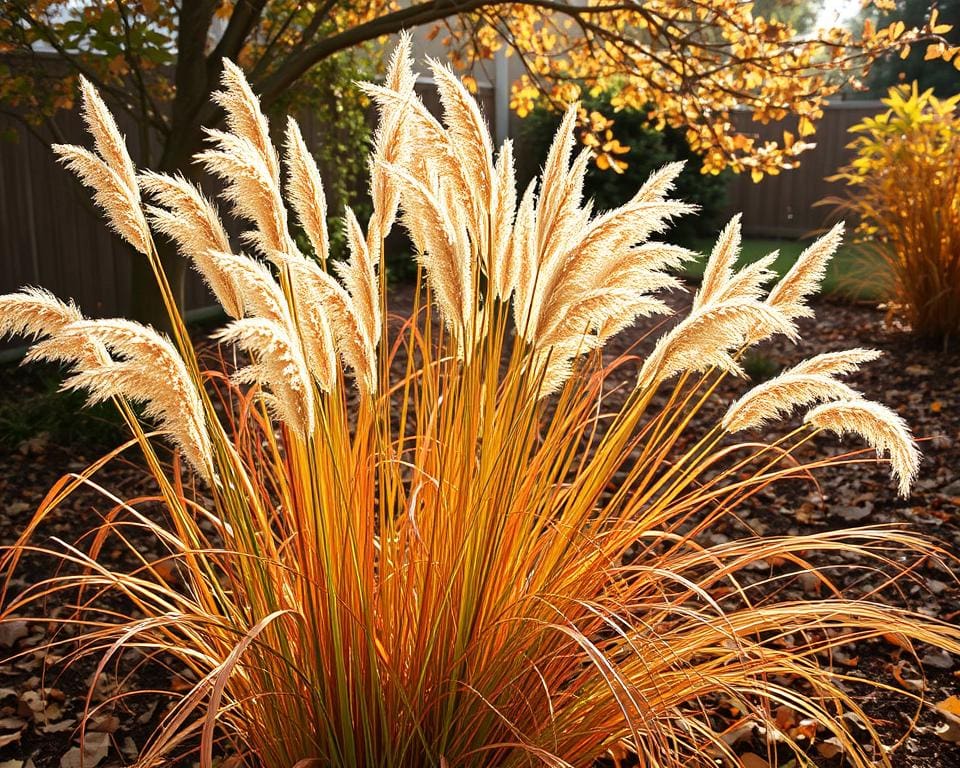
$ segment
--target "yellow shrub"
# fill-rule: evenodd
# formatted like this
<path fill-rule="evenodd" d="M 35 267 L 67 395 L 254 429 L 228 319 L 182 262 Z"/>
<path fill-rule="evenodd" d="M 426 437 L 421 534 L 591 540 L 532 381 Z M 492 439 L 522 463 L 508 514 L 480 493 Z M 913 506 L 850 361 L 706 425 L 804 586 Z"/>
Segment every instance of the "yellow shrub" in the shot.
<path fill-rule="evenodd" d="M 859 219 L 858 231 L 887 268 L 889 295 L 896 309 L 900 309 L 918 334 L 934 337 L 947 337 L 960 331 L 960 115 L 957 111 L 960 95 L 940 100 L 930 90 L 919 93 L 916 83 L 892 88 L 884 102 L 889 109 L 850 128 L 858 135 L 850 145 L 858 155 L 831 180 L 845 180 L 849 189 L 845 198 L 829 200 Z"/>
<path fill-rule="evenodd" d="M 439 63 L 432 69 L 446 113 L 439 124 L 414 94 L 408 39 L 403 39 L 383 85 L 365 87 L 381 113 L 370 165 L 374 212 L 365 227 L 349 212 L 344 223 L 351 257 L 328 272 L 324 190 L 294 121 L 288 124 L 282 164 L 255 98 L 239 70 L 227 62 L 218 99 L 227 119 L 199 160 L 222 178 L 236 215 L 254 225 L 244 239 L 270 263 L 233 253 L 214 206 L 183 178 L 135 172 L 111 117 L 91 87 L 84 87 L 84 112 L 96 149 L 57 148 L 93 191 L 113 227 L 150 261 L 170 306 L 173 340 L 126 320 L 84 320 L 77 309 L 36 288 L 0 297 L 0 331 L 41 336 L 30 355 L 69 363 L 67 385 L 118 403 L 157 486 L 156 499 L 115 500 L 92 537 L 71 548 L 32 542 L 45 516 L 111 458 L 58 483 L 1 565 L 7 575 L 31 553 L 46 552 L 75 567 L 4 598 L 4 619 L 40 612 L 47 597 L 82 588 L 74 625 L 82 654 L 100 655 L 100 675 L 127 648 L 185 675 L 137 766 L 156 766 L 190 750 L 209 768 L 219 750 L 258 768 L 390 766 L 588 766 L 606 754 L 635 753 L 641 766 L 675 768 L 739 762 L 710 713 L 719 696 L 734 701 L 745 728 L 753 724 L 802 754 L 805 745 L 777 727 L 775 710 L 785 704 L 841 742 L 850 766 L 874 766 L 873 749 L 846 724 L 868 721 L 829 662 L 831 648 L 892 633 L 960 652 L 960 643 L 947 624 L 864 597 L 840 595 L 808 553 L 840 550 L 907 575 L 909 554 L 937 557 L 936 547 L 892 527 L 704 545 L 697 537 L 771 482 L 803 476 L 832 460 L 806 462 L 794 451 L 822 431 L 859 434 L 888 460 L 904 494 L 916 472 L 919 453 L 902 419 L 837 380 L 877 355 L 862 349 L 819 355 L 744 394 L 717 424 L 697 428 L 697 414 L 748 347 L 776 332 L 791 336 L 841 237 L 839 227 L 813 245 L 768 293 L 770 259 L 737 270 L 739 220 L 723 230 L 688 316 L 664 333 L 648 357 L 604 358 L 603 343 L 640 316 L 668 311 L 656 292 L 679 285 L 667 271 L 690 254 L 649 238 L 689 207 L 667 198 L 679 166 L 660 169 L 623 208 L 596 215 L 580 196 L 589 154 L 571 159 L 576 108 L 569 110 L 546 161 L 541 186 L 516 196 L 510 144 L 494 154 L 482 115 L 466 89 Z M 232 320 L 218 337 L 240 347 L 247 365 L 231 375 L 201 366 L 164 279 L 150 230 L 172 237 L 205 278 Z M 399 214 L 417 245 L 420 280 L 412 315 L 391 318 L 378 268 L 385 239 Z M 826 586 L 827 600 L 785 600 L 776 585 L 740 580 L 744 568 L 778 557 Z M 795 409 L 811 407 L 802 425 L 770 444 L 735 436 Z M 130 407 L 133 401 L 174 446 L 174 462 L 163 462 L 163 445 Z M 293 213 L 316 253 L 302 254 L 288 232 L 288 213 Z M 97 560 L 104 547 L 129 552 L 130 569 Z M 155 547 L 139 547 L 134 533 L 156 537 Z M 98 595 L 121 596 L 100 614 Z"/>

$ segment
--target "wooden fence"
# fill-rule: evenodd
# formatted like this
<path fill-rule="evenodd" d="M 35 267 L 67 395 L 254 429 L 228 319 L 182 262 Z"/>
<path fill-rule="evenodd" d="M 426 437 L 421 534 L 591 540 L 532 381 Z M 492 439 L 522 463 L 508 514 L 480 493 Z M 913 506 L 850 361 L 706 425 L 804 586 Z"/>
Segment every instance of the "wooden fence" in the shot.
<path fill-rule="evenodd" d="M 843 192 L 844 184 L 826 182 L 825 177 L 832 175 L 852 157 L 852 151 L 846 148 L 851 139 L 848 129 L 866 117 L 882 111 L 883 105 L 878 101 L 836 102 L 825 108 L 822 120 L 818 122 L 815 135 L 805 139 L 817 145 L 801 155 L 799 167 L 754 183 L 746 173 L 735 176 L 728 187 L 728 213 L 743 212 L 743 232 L 750 237 L 800 238 L 820 230 L 832 220 L 830 206 L 814 206 L 820 199 Z M 782 141 L 784 129 L 797 135 L 795 118 L 765 125 L 752 121 L 749 112 L 734 113 L 734 124 L 740 132 L 757 138 L 759 143 L 768 140 Z"/>

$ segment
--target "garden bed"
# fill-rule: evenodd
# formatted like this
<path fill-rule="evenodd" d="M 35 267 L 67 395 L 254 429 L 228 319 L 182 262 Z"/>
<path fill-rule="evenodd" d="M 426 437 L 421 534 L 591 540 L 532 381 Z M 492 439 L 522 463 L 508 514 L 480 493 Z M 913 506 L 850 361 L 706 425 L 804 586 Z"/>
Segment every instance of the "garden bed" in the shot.
<path fill-rule="evenodd" d="M 884 324 L 884 313 L 874 308 L 820 302 L 816 319 L 800 321 L 802 342 L 773 341 L 748 360 L 750 374 L 760 379 L 815 353 L 858 347 L 878 348 L 886 354 L 850 381 L 856 389 L 897 409 L 923 441 L 924 462 L 912 497 L 899 499 L 885 467 L 862 463 L 831 468 L 819 475 L 820 484 L 794 482 L 759 493 L 742 511 L 743 531 L 731 526 L 709 530 L 706 543 L 718 543 L 751 530 L 770 535 L 817 532 L 864 524 L 902 524 L 941 541 L 948 552 L 960 552 L 960 458 L 960 354 L 922 345 L 897 327 Z M 16 650 L 27 652 L 18 662 L 0 666 L 0 768 L 18 768 L 29 759 L 36 768 L 79 767 L 76 729 L 94 664 L 88 660 L 63 674 L 55 659 L 29 650 L 48 639 L 46 625 L 8 625 L 0 629 L 0 657 Z M 859 697 L 856 677 L 878 680 L 895 689 L 922 689 L 929 704 L 918 708 L 892 692 L 865 691 L 862 703 L 889 745 L 899 740 L 918 713 L 918 724 L 893 757 L 896 768 L 947 768 L 960 765 L 960 724 L 945 731 L 945 720 L 932 706 L 960 692 L 960 660 L 923 646 L 915 659 L 892 638 L 848 647 L 833 663 L 852 678 L 846 685 Z M 43 431 L 9 440 L 0 453 L 0 542 L 11 543 L 52 484 L 65 472 L 78 471 L 100 454 L 68 430 L 51 432 L 45 423 Z M 128 764 L 163 714 L 164 698 L 156 693 L 105 708 L 88 737 L 88 767 Z M 916 609 L 955 622 L 960 620 L 960 590 L 952 572 L 924 562 L 896 599 Z M 77 540 L 110 505 L 93 489 L 81 489 L 46 522 L 37 541 Z M 177 672 L 155 664 L 141 669 L 117 688 L 108 682 L 96 691 L 95 701 L 106 701 L 119 690 L 177 690 L 190 683 Z M 97 475 L 99 483 L 124 499 L 150 492 L 149 482 L 134 461 L 118 461 Z M 841 587 L 867 593 L 883 580 L 882 574 L 838 553 L 832 574 Z M 22 400 L 44 395 L 45 379 L 7 365 L 0 370 L 0 388 Z M 739 752 L 753 752 L 751 768 L 779 764 L 749 728 L 731 731 L 729 738 Z M 713 422 L 744 385 L 729 381 L 697 419 Z M 822 588 L 798 575 L 777 587 L 795 596 L 813 596 Z M 760 580 L 789 572 L 789 563 L 759 563 L 743 578 Z M 810 750 L 819 764 L 833 768 L 842 765 L 842 757 L 817 740 Z M 610 343 L 609 352 L 626 351 L 653 326 L 650 322 Z M 717 700 L 711 714 L 718 725 L 735 722 L 734 702 Z M 804 723 L 786 707 L 777 717 L 784 730 L 800 738 Z M 21 582 L 48 575 L 39 561 L 17 573 Z M 816 446 L 817 452 L 847 450 L 825 439 Z M 50 602 L 49 617 L 65 615 L 68 607 Z M 410 298 L 401 291 L 392 307 L 410 307 Z"/>

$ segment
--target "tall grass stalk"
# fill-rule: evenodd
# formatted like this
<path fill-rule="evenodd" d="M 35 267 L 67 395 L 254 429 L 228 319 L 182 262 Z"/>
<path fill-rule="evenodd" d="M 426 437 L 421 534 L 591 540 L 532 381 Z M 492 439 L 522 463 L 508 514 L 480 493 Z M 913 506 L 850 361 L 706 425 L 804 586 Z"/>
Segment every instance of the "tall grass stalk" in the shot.
<path fill-rule="evenodd" d="M 844 596 L 810 554 L 842 552 L 889 572 L 885 579 L 909 578 L 902 553 L 937 559 L 942 552 L 908 532 L 883 526 L 791 537 L 748 536 L 708 546 L 699 537 L 768 485 L 864 454 L 805 461 L 796 451 L 821 431 L 855 432 L 886 456 L 904 494 L 920 459 L 903 421 L 836 380 L 875 355 L 863 349 L 816 357 L 745 395 L 712 427 L 699 415 L 748 347 L 776 333 L 790 336 L 841 237 L 839 228 L 811 246 L 770 293 L 767 262 L 737 270 L 739 220 L 721 234 L 690 314 L 665 332 L 649 355 L 604 355 L 603 343 L 639 317 L 670 311 L 656 293 L 680 285 L 669 273 L 691 254 L 650 239 L 690 207 L 667 198 L 679 166 L 665 166 L 621 209 L 595 215 L 580 195 L 588 154 L 572 159 L 575 106 L 567 113 L 536 186 L 516 194 L 509 142 L 495 155 L 477 104 L 447 68 L 431 63 L 444 108 L 441 124 L 414 95 L 408 38 L 402 39 L 383 85 L 364 86 L 381 114 L 370 161 L 373 213 L 365 228 L 349 211 L 344 224 L 350 260 L 329 262 L 321 180 L 292 120 L 279 158 L 257 102 L 238 69 L 227 62 L 219 103 L 228 118 L 198 161 L 225 181 L 225 199 L 252 228 L 243 238 L 256 256 L 232 253 L 214 206 L 183 178 L 134 172 L 116 127 L 91 87 L 84 87 L 84 110 L 97 150 L 60 149 L 91 187 L 113 227 L 151 260 L 172 312 L 173 341 L 133 322 L 84 320 L 77 309 L 36 288 L 0 298 L 0 331 L 39 336 L 30 357 L 69 363 L 67 386 L 116 401 L 134 434 L 126 448 L 140 447 L 157 486 L 154 498 L 123 500 L 102 489 L 113 507 L 80 546 L 36 543 L 44 519 L 82 485 L 100 488 L 96 475 L 113 455 L 53 487 L 20 540 L 4 553 L 4 619 L 35 613 L 47 597 L 74 596 L 77 639 L 53 640 L 50 647 L 72 660 L 93 653 L 101 676 L 127 651 L 164 664 L 192 683 L 169 694 L 162 721 L 136 763 L 152 767 L 194 750 L 207 768 L 218 754 L 233 754 L 248 766 L 588 766 L 603 755 L 633 753 L 643 767 L 738 765 L 736 751 L 710 710 L 721 698 L 808 764 L 804 744 L 776 728 L 776 707 L 787 705 L 840 741 L 851 766 L 874 766 L 871 747 L 849 732 L 845 710 L 866 719 L 829 657 L 834 648 L 891 633 L 960 652 L 960 642 L 946 625 L 883 602 L 878 594 Z M 149 226 L 178 242 L 233 319 L 218 337 L 239 347 L 239 367 L 200 362 L 161 274 Z M 384 240 L 400 216 L 417 247 L 420 270 L 412 313 L 390 316 L 380 270 Z M 749 565 L 777 558 L 823 582 L 828 599 L 783 598 L 776 577 L 756 583 L 742 577 Z M 8 579 L 25 556 L 57 557 L 65 569 L 17 594 Z M 815 406 L 803 424 L 770 444 L 734 435 L 801 407 Z M 292 214 L 315 252 L 301 254 L 289 233 Z M 112 566 L 98 556 L 107 547 L 126 551 L 129 568 Z M 131 406 L 146 403 L 142 423 Z M 96 610 L 112 594 L 111 613 Z"/>

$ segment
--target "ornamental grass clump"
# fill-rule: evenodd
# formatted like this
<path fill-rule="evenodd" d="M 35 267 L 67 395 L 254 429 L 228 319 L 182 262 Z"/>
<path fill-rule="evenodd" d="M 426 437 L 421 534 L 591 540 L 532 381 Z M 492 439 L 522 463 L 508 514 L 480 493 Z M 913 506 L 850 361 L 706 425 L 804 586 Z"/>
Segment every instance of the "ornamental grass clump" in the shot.
<path fill-rule="evenodd" d="M 139 447 L 158 490 L 153 497 L 123 500 L 102 488 L 112 507 L 90 536 L 76 545 L 35 541 L 44 519 L 79 486 L 100 487 L 96 474 L 110 457 L 57 483 L 2 564 L 6 574 L 37 553 L 59 558 L 65 568 L 17 594 L 6 588 L 4 618 L 29 615 L 57 594 L 74 600 L 73 636 L 54 635 L 48 648 L 71 661 L 94 654 L 101 677 L 126 653 L 162 664 L 188 683 L 166 693 L 162 719 L 135 765 L 159 766 L 186 754 L 208 768 L 220 754 L 263 768 L 338 766 L 589 766 L 602 756 L 630 754 L 649 767 L 738 765 L 733 729 L 753 727 L 807 764 L 808 739 L 778 729 L 775 711 L 783 704 L 843 748 L 850 766 L 872 766 L 879 738 L 829 659 L 845 643 L 889 636 L 960 650 L 949 626 L 865 595 L 842 595 L 812 553 L 851 553 L 893 580 L 910 572 L 903 552 L 936 559 L 941 552 L 908 532 L 887 527 L 707 544 L 697 537 L 769 485 L 838 461 L 875 461 L 861 452 L 810 461 L 796 451 L 821 432 L 855 433 L 885 457 L 903 494 L 918 470 L 918 451 L 902 419 L 839 380 L 876 355 L 859 349 L 814 357 L 744 395 L 717 424 L 695 419 L 751 345 L 778 333 L 792 338 L 841 235 L 839 227 L 809 248 L 771 291 L 769 263 L 738 269 L 739 221 L 723 230 L 688 316 L 668 328 L 648 355 L 603 355 L 604 342 L 643 316 L 668 314 L 662 291 L 681 286 L 669 272 L 691 255 L 655 238 L 690 207 L 668 197 L 680 166 L 665 166 L 619 209 L 596 214 L 580 197 L 588 152 L 573 157 L 576 108 L 568 110 L 538 180 L 517 194 L 510 142 L 495 152 L 476 102 L 446 67 L 431 63 L 444 112 L 440 123 L 415 96 L 408 37 L 401 40 L 383 84 L 363 86 L 380 113 L 369 165 L 373 214 L 365 224 L 348 211 L 344 223 L 349 259 L 330 260 L 323 187 L 294 121 L 288 123 L 281 157 L 242 73 L 227 61 L 217 101 L 227 118 L 197 162 L 224 181 L 224 199 L 248 226 L 245 255 L 231 247 L 214 205 L 184 178 L 134 171 L 114 123 L 89 85 L 82 92 L 95 151 L 60 146 L 61 157 L 90 185 L 113 228 L 151 262 L 170 311 L 171 338 L 127 320 L 85 320 L 77 309 L 36 288 L 0 297 L 0 331 L 37 337 L 30 358 L 63 361 L 71 371 L 64 386 L 116 402 L 134 435 L 125 448 Z M 216 338 L 240 350 L 229 368 L 201 363 L 161 271 L 151 229 L 175 241 L 232 318 Z M 399 220 L 418 251 L 419 281 L 411 314 L 390 316 L 381 271 L 384 240 Z M 752 563 L 776 558 L 824 585 L 825 599 L 790 599 L 777 580 L 743 578 Z M 806 407 L 803 422 L 769 444 L 744 431 Z M 712 716 L 719 701 L 728 701 L 740 721 L 726 725 Z M 98 557 L 105 548 L 127 552 L 129 567 L 121 568 Z M 289 232 L 300 226 L 314 253 L 302 253 Z"/>
<path fill-rule="evenodd" d="M 930 89 L 921 93 L 915 84 L 892 87 L 884 101 L 888 111 L 866 119 L 849 129 L 858 135 L 848 146 L 857 156 L 829 180 L 847 182 L 847 195 L 825 200 L 859 219 L 858 231 L 866 249 L 884 267 L 882 291 L 890 298 L 891 308 L 904 317 L 918 335 L 945 340 L 960 333 L 960 115 L 957 111 L 960 95 L 938 100 Z"/>

